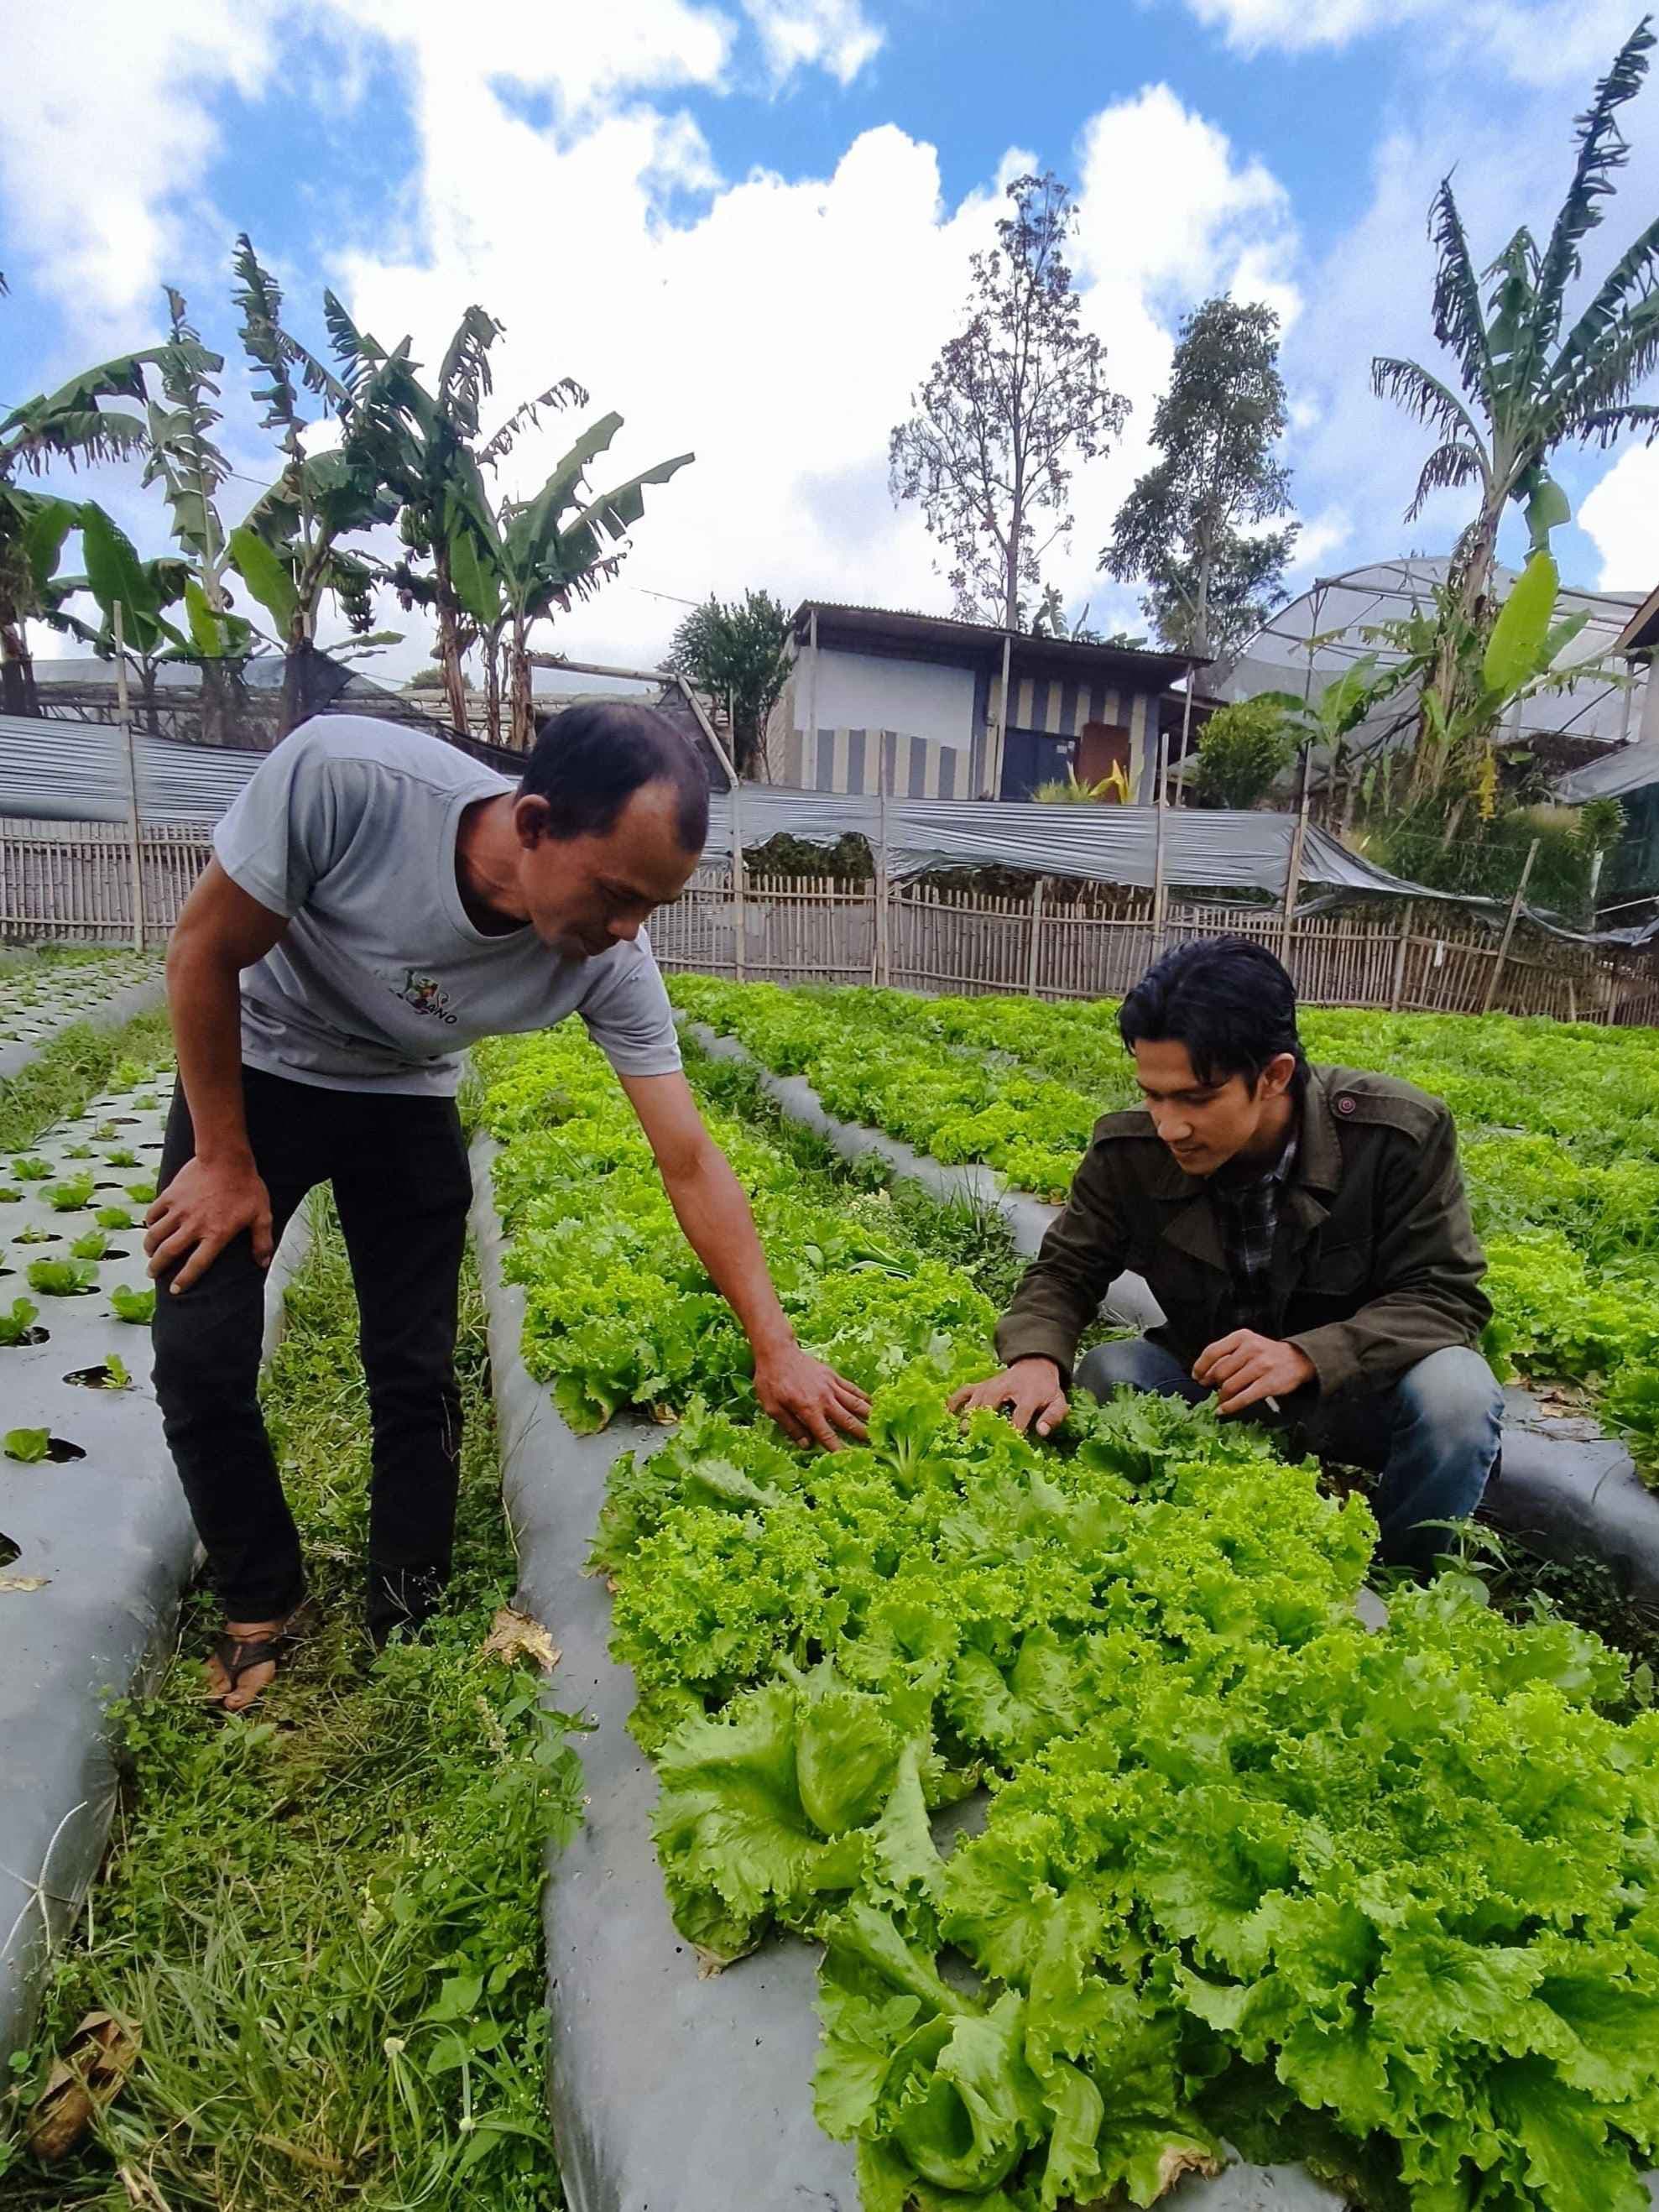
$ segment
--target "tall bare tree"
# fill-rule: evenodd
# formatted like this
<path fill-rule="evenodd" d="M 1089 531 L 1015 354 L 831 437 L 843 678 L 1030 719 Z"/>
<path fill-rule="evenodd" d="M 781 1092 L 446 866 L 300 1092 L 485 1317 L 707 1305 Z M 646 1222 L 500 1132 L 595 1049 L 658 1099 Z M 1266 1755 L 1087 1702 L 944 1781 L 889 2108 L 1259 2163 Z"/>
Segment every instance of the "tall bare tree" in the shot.
<path fill-rule="evenodd" d="M 998 246 L 973 255 L 967 324 L 945 345 L 913 404 L 915 413 L 890 434 L 890 487 L 896 501 L 919 500 L 927 528 L 951 557 L 950 579 L 959 615 L 1018 629 L 1021 589 L 1040 590 L 1042 555 L 1072 526 L 1069 491 L 1073 466 L 1103 453 L 1127 419 L 1128 402 L 1107 385 L 1105 347 L 1085 329 L 1064 247 L 1075 220 L 1066 188 L 1051 173 L 1021 176 L 1006 189 L 1012 210 L 997 223 Z"/>

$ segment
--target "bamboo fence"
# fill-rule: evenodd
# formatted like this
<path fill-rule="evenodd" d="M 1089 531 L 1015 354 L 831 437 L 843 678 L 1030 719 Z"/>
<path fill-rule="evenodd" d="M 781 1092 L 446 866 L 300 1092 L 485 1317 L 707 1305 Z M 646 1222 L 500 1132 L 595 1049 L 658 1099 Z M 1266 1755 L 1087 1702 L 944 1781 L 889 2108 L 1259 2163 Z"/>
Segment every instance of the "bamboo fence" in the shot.
<path fill-rule="evenodd" d="M 679 902 L 654 917 L 652 939 L 662 967 L 782 982 L 873 983 L 951 994 L 1021 994 L 1058 1000 L 1121 996 L 1162 949 L 1226 930 L 1281 951 L 1306 1003 L 1411 1012 L 1477 1012 L 1484 1008 L 1605 1024 L 1659 1024 L 1659 959 L 1550 939 L 1522 924 L 1510 940 L 1445 907 L 1409 903 L 1390 912 L 1293 916 L 1287 933 L 1283 907 L 1167 901 L 1160 928 L 1152 893 L 1095 888 L 1062 902 L 1042 878 L 1024 896 L 989 896 L 936 886 L 739 875 L 724 868 L 700 870 Z M 0 819 L 0 938 L 133 942 L 133 842 L 128 826 Z M 137 839 L 145 942 L 161 941 L 212 850 L 208 827 L 149 824 Z"/>
<path fill-rule="evenodd" d="M 53 939 L 84 942 L 136 941 L 132 836 L 125 823 L 74 823 L 0 817 L 0 937 Z M 138 872 L 142 878 L 143 939 L 157 945 L 166 938 L 190 889 L 211 855 L 210 832 L 205 826 L 147 824 L 137 839 Z"/>
<path fill-rule="evenodd" d="M 700 871 L 677 906 L 661 910 L 652 923 L 653 944 L 661 966 L 775 982 L 884 982 L 897 988 L 963 995 L 1018 993 L 1054 1000 L 1121 996 L 1164 948 L 1224 932 L 1244 935 L 1283 955 L 1305 1003 L 1390 1011 L 1478 1013 L 1485 1008 L 1600 1024 L 1659 1022 L 1659 968 L 1651 954 L 1631 955 L 1547 937 L 1522 923 L 1510 940 L 1448 908 L 1409 902 L 1380 917 L 1364 913 L 1293 916 L 1287 934 L 1283 908 L 1169 901 L 1160 932 L 1152 892 L 1101 890 L 1062 903 L 1042 878 L 1024 896 L 988 896 L 922 884 L 892 887 L 883 902 L 875 884 L 744 875 L 739 891 L 724 869 Z"/>

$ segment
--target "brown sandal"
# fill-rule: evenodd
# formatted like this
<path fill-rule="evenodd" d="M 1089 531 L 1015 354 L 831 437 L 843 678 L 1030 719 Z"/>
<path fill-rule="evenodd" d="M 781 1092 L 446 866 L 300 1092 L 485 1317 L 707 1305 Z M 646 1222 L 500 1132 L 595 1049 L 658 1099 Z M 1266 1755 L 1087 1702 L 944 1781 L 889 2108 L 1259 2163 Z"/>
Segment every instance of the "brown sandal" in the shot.
<path fill-rule="evenodd" d="M 265 1692 L 262 1687 L 245 1706 L 229 1707 L 226 1703 L 246 1674 L 262 1664 L 276 1664 L 303 1641 L 312 1625 L 310 1605 L 303 1603 L 289 1616 L 279 1629 L 262 1636 L 237 1638 L 226 1629 L 216 1637 L 211 1652 L 228 1679 L 222 1692 L 210 1693 L 208 1700 L 227 1717 L 237 1717 L 253 1709 Z"/>

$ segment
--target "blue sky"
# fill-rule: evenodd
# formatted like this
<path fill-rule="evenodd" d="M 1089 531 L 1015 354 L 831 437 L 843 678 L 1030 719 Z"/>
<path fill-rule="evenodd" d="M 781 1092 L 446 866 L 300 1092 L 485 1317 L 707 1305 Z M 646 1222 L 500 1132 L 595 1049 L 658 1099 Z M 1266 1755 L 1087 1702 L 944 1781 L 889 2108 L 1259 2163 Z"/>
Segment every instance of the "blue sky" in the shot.
<path fill-rule="evenodd" d="M 1181 313 L 1215 289 L 1266 298 L 1282 313 L 1293 420 L 1286 450 L 1304 532 L 1298 580 L 1407 550 L 1444 550 L 1465 513 L 1449 496 L 1410 528 L 1401 520 L 1425 447 L 1419 430 L 1368 395 L 1373 350 L 1432 355 L 1425 213 L 1436 179 L 1452 165 L 1478 249 L 1493 252 L 1520 220 L 1547 223 L 1569 171 L 1571 119 L 1634 15 L 1613 0 L 610 0 L 605 7 L 474 0 L 466 10 L 404 0 L 155 0 L 139 19 L 117 0 L 78 0 L 74 9 L 29 9 L 14 66 L 40 95 L 0 143 L 0 398 L 18 398 L 76 366 L 156 334 L 163 280 L 182 284 L 207 337 L 227 350 L 225 435 L 249 501 L 273 468 L 248 406 L 228 301 L 229 242 L 246 226 L 289 288 L 291 321 L 320 344 L 324 284 L 386 339 L 410 331 L 431 358 L 474 298 L 507 325 L 497 354 L 500 409 L 567 372 L 626 416 L 615 473 L 690 447 L 699 459 L 653 501 L 619 581 L 559 628 L 574 656 L 656 658 L 683 599 L 746 587 L 945 610 L 949 597 L 916 516 L 886 494 L 885 434 L 959 316 L 970 251 L 988 236 L 1006 178 L 1031 159 L 1065 175 L 1079 193 L 1079 287 L 1133 416 L 1117 449 L 1078 477 L 1073 537 L 1047 564 L 1073 609 L 1133 622 L 1134 599 L 1094 574 L 1117 504 L 1146 459 L 1145 436 Z M 1641 591 L 1659 572 L 1659 450 L 1571 457 L 1561 470 L 1578 513 L 1557 544 L 1571 581 Z M 1631 110 L 1634 157 L 1589 262 L 1593 275 L 1659 207 L 1659 89 Z M 131 477 L 104 476 L 101 493 L 148 548 L 160 550 L 163 512 Z M 520 448 L 506 489 L 538 481 L 574 427 L 563 419 Z M 426 643 L 412 633 L 395 662 L 418 662 Z"/>

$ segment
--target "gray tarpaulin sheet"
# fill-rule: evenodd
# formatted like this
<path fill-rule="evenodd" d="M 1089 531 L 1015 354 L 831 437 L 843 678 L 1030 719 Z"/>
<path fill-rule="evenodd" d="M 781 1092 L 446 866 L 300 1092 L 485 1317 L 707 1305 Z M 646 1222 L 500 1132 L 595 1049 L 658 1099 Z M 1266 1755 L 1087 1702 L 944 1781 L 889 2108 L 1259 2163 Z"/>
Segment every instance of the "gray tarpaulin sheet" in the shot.
<path fill-rule="evenodd" d="M 0 1230 L 17 1270 L 0 1285 L 0 1304 L 32 1294 L 40 1342 L 0 1349 L 0 1426 L 44 1426 L 85 1455 L 71 1463 L 0 1464 L 0 2081 L 10 2051 L 27 2040 L 50 1951 L 70 1929 L 102 1856 L 118 1787 L 106 1716 L 110 1698 L 147 1691 L 170 1652 L 179 1597 L 198 1557 L 195 1534 L 165 1443 L 151 1387 L 149 1332 L 112 1317 L 109 1289 L 145 1282 L 141 1229 L 112 1233 L 94 1291 L 67 1297 L 27 1291 L 23 1255 L 59 1257 L 92 1224 L 90 1211 L 54 1212 L 35 1181 L 4 1206 Z M 141 1111 L 127 1096 L 105 1097 L 30 1148 L 63 1175 L 85 1165 L 95 1174 L 94 1205 L 120 1204 L 125 1186 L 155 1171 L 171 1078 L 156 1081 L 157 1106 Z M 304 1211 L 291 1222 L 267 1279 L 267 1357 L 280 1330 L 283 1289 L 307 1245 Z M 68 1149 L 107 1116 L 143 1165 L 122 1169 L 68 1158 Z M 131 1390 L 88 1388 L 73 1378 L 98 1367 L 115 1352 L 133 1371 Z M 45 1231 L 50 1242 L 15 1247 L 11 1241 L 26 1226 Z"/>
<path fill-rule="evenodd" d="M 742 843 L 746 852 L 781 834 L 826 845 L 850 834 L 864 837 L 875 850 L 884 840 L 890 875 L 899 880 L 933 870 L 993 866 L 1146 890 L 1156 884 L 1158 809 L 1146 806 L 1058 807 L 1030 803 L 896 799 L 744 785 L 737 795 Z M 1291 867 L 1297 817 L 1289 812 L 1179 808 L 1164 811 L 1164 879 L 1172 886 L 1218 892 L 1254 890 L 1282 899 Z M 1333 896 L 1403 898 L 1457 906 L 1500 920 L 1508 902 L 1430 890 L 1379 869 L 1310 823 L 1306 830 L 1297 880 L 1301 891 Z M 1659 934 L 1659 925 L 1586 936 L 1542 911 L 1523 907 L 1525 917 L 1550 933 L 1582 941 L 1635 945 Z M 728 859 L 732 849 L 731 793 L 713 796 L 707 855 Z"/>
<path fill-rule="evenodd" d="M 0 716 L 0 816 L 47 820 L 125 822 L 128 817 L 127 771 L 123 732 L 114 725 L 78 720 Z M 140 819 L 149 822 L 195 823 L 215 821 L 227 810 L 264 756 L 257 751 L 204 746 L 134 733 Z"/>
<path fill-rule="evenodd" d="M 899 880 L 935 869 L 994 865 L 1146 890 L 1156 881 L 1158 809 L 1134 806 L 1060 808 L 1029 803 L 912 799 L 746 786 L 737 793 L 742 844 L 748 849 L 781 834 L 829 844 L 850 833 L 886 846 L 890 874 Z M 0 817 L 118 822 L 128 817 L 123 732 L 112 724 L 0 716 Z M 1183 888 L 1283 896 L 1291 859 L 1297 817 L 1287 812 L 1178 808 L 1164 811 L 1164 880 Z M 216 822 L 264 756 L 134 734 L 140 818 L 161 823 Z M 1437 901 L 1499 915 L 1504 904 L 1431 890 L 1388 874 L 1310 823 L 1305 835 L 1297 882 L 1308 892 Z M 731 794 L 713 794 L 707 855 L 726 859 L 732 850 Z M 1561 935 L 1577 936 L 1548 915 L 1526 909 L 1529 920 Z M 1620 930 L 1595 941 L 1639 944 L 1645 933 Z"/>

